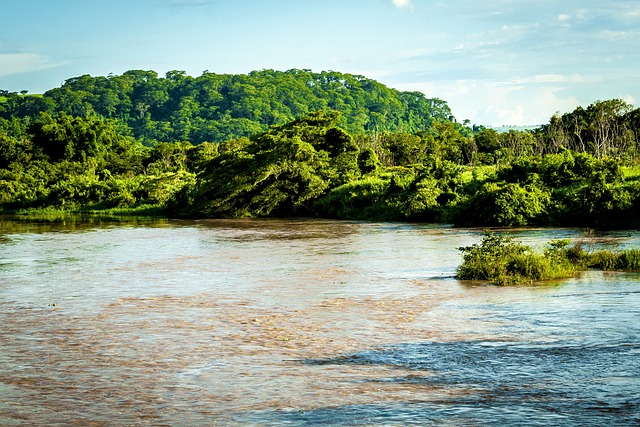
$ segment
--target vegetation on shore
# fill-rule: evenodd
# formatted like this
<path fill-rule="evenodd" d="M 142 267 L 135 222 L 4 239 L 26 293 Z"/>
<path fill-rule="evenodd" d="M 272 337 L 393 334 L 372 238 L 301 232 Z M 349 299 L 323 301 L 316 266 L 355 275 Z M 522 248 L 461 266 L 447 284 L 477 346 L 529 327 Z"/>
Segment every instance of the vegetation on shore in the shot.
<path fill-rule="evenodd" d="M 536 130 L 500 132 L 456 121 L 445 102 L 415 93 L 399 92 L 362 77 L 332 72 L 318 73 L 296 70 L 276 72 L 266 70 L 243 76 L 219 76 L 208 72 L 196 79 L 176 71 L 161 79 L 153 72 L 130 71 L 120 76 L 74 78 L 39 97 L 1 91 L 0 116 L 0 212 L 39 209 L 84 212 L 114 210 L 186 217 L 233 217 L 306 216 L 345 219 L 444 222 L 472 226 L 544 225 L 619 228 L 640 226 L 640 111 L 620 100 L 601 101 L 556 117 Z"/>
<path fill-rule="evenodd" d="M 514 285 L 573 277 L 579 272 L 592 268 L 606 270 L 629 271 L 640 271 L 640 249 L 633 249 L 618 251 L 607 249 L 596 250 L 592 248 L 586 248 L 582 241 L 572 245 L 569 239 L 553 240 L 542 253 L 534 252 L 530 247 L 513 241 L 513 237 L 503 234 L 497 234 L 486 230 L 481 243 L 459 248 L 463 255 L 463 261 L 457 270 L 457 277 L 462 280 L 484 281 L 498 285 Z"/>

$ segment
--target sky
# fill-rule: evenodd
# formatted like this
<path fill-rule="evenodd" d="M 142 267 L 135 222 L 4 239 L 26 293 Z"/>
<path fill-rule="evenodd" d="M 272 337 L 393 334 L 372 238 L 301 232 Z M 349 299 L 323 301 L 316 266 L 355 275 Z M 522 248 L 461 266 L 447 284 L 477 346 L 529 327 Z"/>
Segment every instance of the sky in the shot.
<path fill-rule="evenodd" d="M 171 70 L 182 70 L 195 77 L 206 71 L 216 73 L 248 73 L 254 70 L 310 69 L 317 72 L 330 70 L 361 75 L 402 91 L 416 91 L 445 100 L 458 120 L 488 126 L 547 124 L 551 116 L 602 100 L 620 98 L 637 107 L 640 95 L 640 0 L 185 0 L 0 0 L 0 89 L 38 93 L 60 86 L 66 79 L 83 75 L 104 76 L 136 69 L 153 70 L 162 75 Z"/>

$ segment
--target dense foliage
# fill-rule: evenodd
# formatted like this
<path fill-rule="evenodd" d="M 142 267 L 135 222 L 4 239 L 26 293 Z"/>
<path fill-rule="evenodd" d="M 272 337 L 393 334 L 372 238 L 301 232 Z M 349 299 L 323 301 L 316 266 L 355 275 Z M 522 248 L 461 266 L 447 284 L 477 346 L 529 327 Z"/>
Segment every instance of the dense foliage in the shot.
<path fill-rule="evenodd" d="M 350 75 L 293 70 L 286 72 L 261 71 L 245 76 L 222 76 L 209 73 L 194 79 L 176 71 L 160 79 L 155 73 L 132 71 L 119 76 L 76 78 L 40 97 L 4 92 L 0 98 L 0 210 L 9 211 L 30 208 L 88 210 L 118 208 L 144 210 L 185 217 L 314 216 L 347 219 L 448 222 L 477 226 L 562 225 L 598 227 L 640 227 L 640 189 L 638 159 L 639 112 L 620 100 L 604 101 L 555 117 L 535 131 L 501 133 L 481 127 L 468 128 L 455 122 L 444 102 L 388 89 L 377 82 Z"/>
<path fill-rule="evenodd" d="M 416 132 L 429 129 L 434 122 L 448 122 L 453 117 L 447 103 L 434 97 L 430 99 L 418 92 L 399 92 L 366 77 L 329 71 L 318 73 L 295 69 L 284 72 L 269 70 L 233 75 L 206 72 L 194 78 L 180 71 L 171 71 L 163 77 L 152 71 L 132 70 L 119 75 L 93 77 L 85 75 L 67 80 L 61 87 L 50 90 L 38 97 L 4 91 L 5 102 L 0 103 L 0 118 L 27 117 L 34 119 L 42 112 L 53 114 L 63 112 L 76 117 L 99 117 L 117 120 L 128 133 L 148 145 L 158 141 L 166 142 L 187 141 L 196 144 L 206 141 L 219 142 L 263 132 L 273 125 L 282 125 L 317 110 L 334 110 L 342 112 L 339 125 L 350 133 L 359 134 L 370 132 Z"/>

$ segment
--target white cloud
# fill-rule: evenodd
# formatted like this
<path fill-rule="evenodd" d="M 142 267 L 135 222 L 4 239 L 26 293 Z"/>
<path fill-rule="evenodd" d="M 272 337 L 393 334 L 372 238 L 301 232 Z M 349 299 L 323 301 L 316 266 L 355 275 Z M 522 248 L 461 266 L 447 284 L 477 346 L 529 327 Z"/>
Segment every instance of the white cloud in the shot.
<path fill-rule="evenodd" d="M 571 95 L 565 97 L 560 95 L 557 88 L 553 86 L 525 85 L 514 85 L 512 81 L 498 82 L 481 80 L 465 79 L 467 80 L 443 81 L 436 84 L 428 83 L 411 83 L 393 86 L 400 90 L 424 92 L 427 97 L 436 97 L 447 101 L 455 117 L 460 121 L 468 119 L 473 123 L 492 126 L 513 125 L 537 125 L 547 123 L 552 115 L 557 111 L 564 112 L 571 111 L 581 104 L 577 98 Z"/>
<path fill-rule="evenodd" d="M 510 106 L 490 104 L 485 108 L 484 112 L 490 114 L 499 120 L 500 123 L 507 125 L 524 124 L 525 120 L 525 111 L 523 106 L 519 104 Z"/>
<path fill-rule="evenodd" d="M 412 4 L 412 0 L 392 0 L 392 2 L 393 6 L 399 9 L 409 9 L 413 7 Z"/>
<path fill-rule="evenodd" d="M 604 30 L 606 31 L 601 31 L 595 34 L 595 37 L 612 42 L 614 41 L 618 41 L 626 39 L 631 39 L 640 37 L 640 32 L 636 31 L 618 31 Z"/>
<path fill-rule="evenodd" d="M 633 105 L 635 104 L 635 100 L 634 97 L 628 94 L 625 95 L 618 98 L 622 99 L 629 104 Z"/>
<path fill-rule="evenodd" d="M 551 87 L 519 87 L 515 90 L 507 87 L 501 87 L 492 83 L 481 86 L 479 91 L 485 98 L 485 105 L 476 113 L 479 123 L 488 123 L 492 125 L 536 125 L 547 123 L 550 117 L 557 111 L 564 112 L 572 111 L 581 103 L 573 96 L 562 97 L 558 95 L 557 90 Z"/>
<path fill-rule="evenodd" d="M 570 15 L 564 14 L 560 14 L 559 16 L 558 14 L 557 20 L 560 22 L 566 22 L 570 20 L 571 19 Z"/>
<path fill-rule="evenodd" d="M 37 54 L 27 53 L 0 53 L 0 76 L 5 76 L 25 73 L 47 69 L 58 65 L 52 63 L 45 57 Z"/>
<path fill-rule="evenodd" d="M 514 83 L 521 84 L 525 83 L 548 84 L 573 83 L 580 83 L 588 81 L 598 81 L 602 79 L 592 78 L 594 77 L 588 79 L 583 76 L 579 74 L 564 75 L 562 74 L 540 74 L 532 76 L 523 78 L 517 78 L 513 79 Z"/>

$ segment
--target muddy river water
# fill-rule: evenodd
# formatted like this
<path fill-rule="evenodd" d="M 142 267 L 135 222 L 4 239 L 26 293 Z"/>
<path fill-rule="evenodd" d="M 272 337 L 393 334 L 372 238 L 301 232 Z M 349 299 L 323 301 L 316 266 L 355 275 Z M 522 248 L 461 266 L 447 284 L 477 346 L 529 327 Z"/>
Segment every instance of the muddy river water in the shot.
<path fill-rule="evenodd" d="M 461 256 L 458 247 L 481 241 L 482 230 L 411 224 L 392 224 L 305 220 L 213 220 L 193 221 L 145 220 L 118 222 L 73 219 L 61 222 L 0 220 L 0 425 L 77 426 L 151 425 L 164 426 L 219 426 L 586 425 L 640 425 L 640 274 L 589 271 L 576 278 L 556 283 L 506 288 L 460 282 L 453 277 Z M 520 240 L 539 248 L 553 238 L 581 238 L 580 229 L 524 229 L 511 232 Z M 598 237 L 604 242 L 622 247 L 640 245 L 640 232 L 611 232 Z"/>

